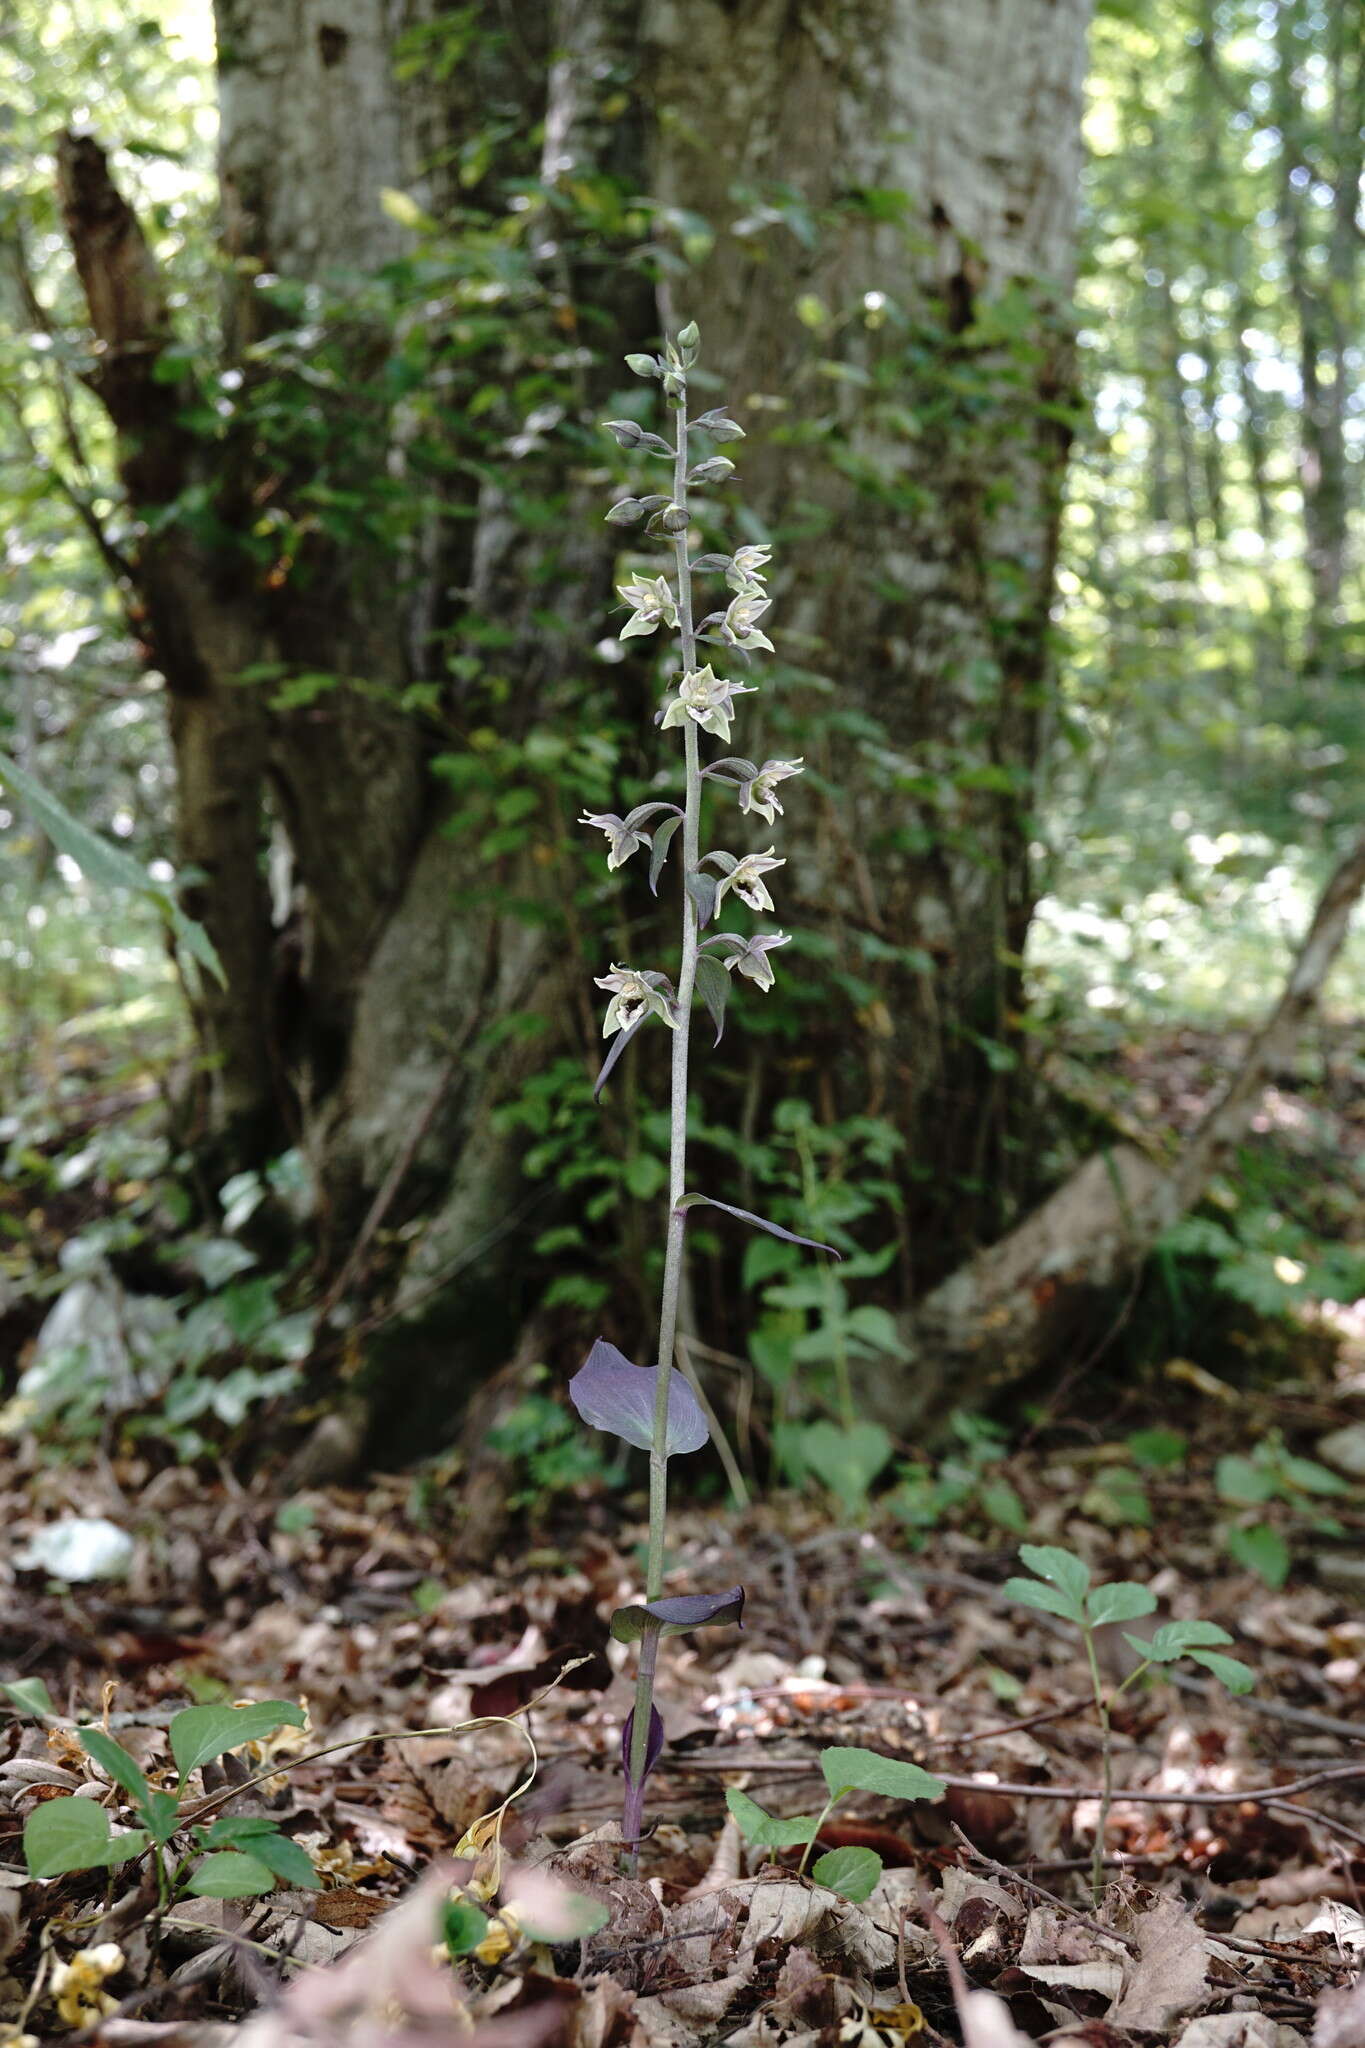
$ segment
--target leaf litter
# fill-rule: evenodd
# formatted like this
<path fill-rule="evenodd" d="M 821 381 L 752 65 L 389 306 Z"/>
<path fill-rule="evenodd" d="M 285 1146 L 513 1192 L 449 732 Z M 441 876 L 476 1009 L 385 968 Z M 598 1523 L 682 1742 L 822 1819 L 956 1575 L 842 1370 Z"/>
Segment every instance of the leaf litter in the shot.
<path fill-rule="evenodd" d="M 1273 1593 L 1214 1561 L 1208 1528 L 1185 1516 L 1120 1530 L 1057 1505 L 1087 1490 L 1080 1454 L 1016 1456 L 1009 1473 L 1042 1540 L 1071 1543 L 1099 1577 L 1142 1578 L 1159 1602 L 1153 1625 L 1194 1617 L 1228 1627 L 1259 1676 L 1256 1695 L 1234 1702 L 1200 1678 L 1124 1693 L 1115 1714 L 1105 1898 L 1093 1911 L 1085 1882 L 1100 1799 L 1101 1757 L 1080 1644 L 1003 1596 L 1015 1549 L 947 1526 L 916 1552 L 893 1529 L 832 1527 L 812 1506 L 779 1501 L 727 1522 L 683 1514 L 669 1600 L 739 1576 L 749 1590 L 744 1639 L 680 1638 L 660 1678 L 668 1735 L 638 1881 L 619 1873 L 619 1734 L 631 1701 L 628 1648 L 610 1639 L 610 1616 L 643 1596 L 636 1555 L 591 1502 L 578 1532 L 508 1561 L 464 1567 L 457 1495 L 433 1508 L 408 1477 L 280 1499 L 269 1488 L 107 1459 L 82 1469 L 47 1465 L 22 1438 L 4 1447 L 0 1498 L 14 1541 L 0 1568 L 0 1664 L 12 1713 L 0 1716 L 0 2048 L 49 2038 L 216 2048 L 471 2041 L 486 2048 L 896 2048 L 920 2035 L 990 2048 L 1068 2039 L 1096 2048 L 1365 2048 L 1360 1970 L 1365 1866 L 1365 1766 L 1340 1729 L 1365 1734 L 1359 1615 L 1324 1581 Z M 123 1746 L 153 1789 L 175 1782 L 169 1725 L 188 1705 L 295 1700 L 308 1722 L 203 1764 L 194 1796 L 287 1836 L 312 1858 L 320 1887 L 235 1899 L 186 1897 L 161 1913 L 145 1862 L 31 1878 L 21 1848 L 28 1814 L 59 1797 L 93 1801 L 115 1838 L 134 1822 L 126 1797 L 74 1734 L 97 1723 Z M 947 1795 L 934 1805 L 856 1787 L 821 1828 L 820 1850 L 875 1850 L 885 1868 L 859 1902 L 799 1874 L 780 1822 L 822 1807 L 821 1751 L 870 1750 L 943 1780 Z M 42 1529 L 72 1517 L 107 1519 L 132 1545 L 125 1578 L 65 1583 L 24 1562 Z M 1096 1632 L 1107 1680 L 1117 1685 L 1135 1655 L 1119 1622 Z M 726 1795 L 776 1816 L 769 1849 L 744 1843 Z"/>

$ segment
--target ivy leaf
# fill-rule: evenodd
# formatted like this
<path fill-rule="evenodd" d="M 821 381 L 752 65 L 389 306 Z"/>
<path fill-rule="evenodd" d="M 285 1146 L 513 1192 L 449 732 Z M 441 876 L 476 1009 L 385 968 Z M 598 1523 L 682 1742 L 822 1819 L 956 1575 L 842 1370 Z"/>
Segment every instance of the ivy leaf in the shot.
<path fill-rule="evenodd" d="M 870 1896 L 880 1878 L 883 1868 L 882 1859 L 872 1850 L 862 1847 L 842 1847 L 826 1853 L 816 1860 L 811 1873 L 815 1882 L 833 1891 L 853 1903 L 861 1903 Z"/>
<path fill-rule="evenodd" d="M 716 1028 L 714 1045 L 719 1046 L 723 1033 L 726 1007 L 731 987 L 730 975 L 713 954 L 699 954 L 696 963 L 696 983 Z"/>
<path fill-rule="evenodd" d="M 1158 1603 L 1148 1588 L 1135 1582 L 1108 1582 L 1090 1592 L 1085 1602 L 1089 1623 L 1095 1627 L 1108 1623 L 1135 1620 L 1154 1612 Z"/>
<path fill-rule="evenodd" d="M 189 1708 L 176 1715 L 170 1723 L 169 1734 L 172 1753 L 182 1781 L 199 1766 L 249 1742 L 265 1738 L 286 1726 L 302 1728 L 306 1721 L 305 1711 L 294 1702 L 276 1700 L 239 1706 L 215 1704 Z"/>
<path fill-rule="evenodd" d="M 677 1207 L 680 1212 L 699 1205 L 712 1207 L 758 1228 L 786 1242 L 827 1252 L 838 1261 L 843 1255 L 832 1245 L 805 1237 L 790 1231 L 772 1221 L 747 1210 L 695 1192 L 687 1192 L 680 1200 Z"/>
<path fill-rule="evenodd" d="M 726 1792 L 727 1806 L 745 1840 L 754 1846 L 772 1848 L 803 1846 L 813 1838 L 818 1824 L 817 1816 L 801 1815 L 785 1818 L 770 1814 L 740 1789 L 731 1787 Z"/>
<path fill-rule="evenodd" d="M 733 1625 L 741 1626 L 745 1594 L 743 1588 L 736 1586 L 721 1594 L 678 1596 L 624 1606 L 612 1614 L 609 1630 L 616 1641 L 631 1642 L 656 1632 L 661 1636 L 680 1635 L 699 1627 Z"/>
<path fill-rule="evenodd" d="M 568 1390 L 575 1409 L 588 1425 L 612 1433 L 639 1449 L 653 1449 L 654 1410 L 660 1367 L 637 1367 L 605 1339 L 596 1340 L 585 1363 L 571 1379 Z M 665 1450 L 665 1457 L 698 1450 L 709 1441 L 709 1425 L 691 1387 L 681 1373 L 670 1367 Z"/>

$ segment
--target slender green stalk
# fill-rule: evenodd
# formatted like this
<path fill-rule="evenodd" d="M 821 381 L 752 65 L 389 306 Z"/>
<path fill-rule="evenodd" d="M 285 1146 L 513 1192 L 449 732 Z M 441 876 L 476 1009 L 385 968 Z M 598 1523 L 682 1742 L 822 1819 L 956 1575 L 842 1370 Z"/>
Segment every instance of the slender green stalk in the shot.
<path fill-rule="evenodd" d="M 1092 1855 L 1091 1873 L 1092 1899 L 1097 1909 L 1102 1902 L 1107 1825 L 1113 1798 L 1113 1773 L 1111 1729 L 1108 1703 L 1097 1662 L 1092 1629 L 1085 1628 L 1083 1633 L 1096 1707 L 1101 1729 L 1103 1788 Z"/>
<path fill-rule="evenodd" d="M 687 1116 L 691 1017 L 699 942 L 698 914 L 689 885 L 699 869 L 701 773 L 697 724 L 689 719 L 684 728 L 686 782 L 682 834 L 683 899 L 681 957 L 676 993 L 676 1020 L 672 1038 L 668 1215 L 660 1309 L 650 1486 L 646 1600 L 658 1599 L 663 1591 L 667 1494 L 667 1420 L 685 1252 L 686 1213 L 680 1206 L 686 1187 Z M 641 1648 L 627 1776 L 631 1789 L 642 1787 L 647 1752 L 658 1639 L 645 1638 Z M 695 650 L 687 527 L 674 540 L 678 595 L 677 599 L 683 673 L 694 668 Z M 676 416 L 673 503 L 687 510 L 688 429 L 685 391 Z M 630 1846 L 627 1861 L 632 1874 L 638 1861 L 638 1847 Z"/>

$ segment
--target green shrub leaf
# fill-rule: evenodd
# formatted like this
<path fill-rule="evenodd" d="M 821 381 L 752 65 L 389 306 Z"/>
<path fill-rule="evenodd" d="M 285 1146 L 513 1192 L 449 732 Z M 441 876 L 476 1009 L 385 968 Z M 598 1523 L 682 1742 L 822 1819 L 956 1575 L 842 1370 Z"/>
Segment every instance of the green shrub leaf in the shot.
<path fill-rule="evenodd" d="M 815 1881 L 854 1903 L 864 1902 L 875 1888 L 883 1869 L 882 1860 L 875 1852 L 864 1847 L 841 1847 L 823 1855 L 813 1864 L 812 1875 Z"/>
<path fill-rule="evenodd" d="M 182 1782 L 197 1767 L 251 1741 L 261 1740 L 285 1726 L 304 1727 L 306 1718 L 303 1708 L 290 1701 L 268 1701 L 244 1706 L 213 1704 L 186 1709 L 171 1720 L 169 1731 L 171 1748 Z"/>
<path fill-rule="evenodd" d="M 31 1877 L 46 1878 L 72 1871 L 113 1867 L 145 1849 L 149 1839 L 142 1829 L 113 1837 L 106 1811 L 93 1801 L 86 1798 L 64 1797 L 42 1803 L 29 1815 L 24 1827 L 24 1853 Z"/>
<path fill-rule="evenodd" d="M 271 1870 L 254 1854 L 229 1850 L 208 1855 L 190 1876 L 185 1888 L 191 1895 L 212 1898 L 237 1898 L 263 1895 L 274 1890 L 275 1878 Z"/>
<path fill-rule="evenodd" d="M 947 1788 L 944 1782 L 910 1761 L 888 1757 L 867 1749 L 850 1747 L 832 1747 L 821 1751 L 820 1762 L 830 1794 L 836 1797 L 849 1790 L 861 1790 L 903 1800 L 936 1800 L 944 1796 Z"/>
<path fill-rule="evenodd" d="M 1121 1581 L 1107 1583 L 1093 1590 L 1086 1598 L 1086 1609 L 1091 1626 L 1100 1626 L 1109 1623 L 1131 1621 L 1153 1613 L 1158 1605 L 1155 1597 L 1148 1588 L 1134 1582 Z"/>
<path fill-rule="evenodd" d="M 1208 1650 L 1196 1650 L 1190 1653 L 1193 1661 L 1204 1667 L 1232 1693 L 1241 1694 L 1249 1692 L 1256 1684 L 1256 1675 L 1250 1668 L 1239 1660 Z"/>
<path fill-rule="evenodd" d="M 813 1838 L 817 1825 L 817 1816 L 808 1815 L 781 1817 L 770 1814 L 745 1793 L 737 1788 L 729 1788 L 726 1793 L 727 1806 L 745 1840 L 755 1846 L 770 1848 L 803 1846 Z"/>

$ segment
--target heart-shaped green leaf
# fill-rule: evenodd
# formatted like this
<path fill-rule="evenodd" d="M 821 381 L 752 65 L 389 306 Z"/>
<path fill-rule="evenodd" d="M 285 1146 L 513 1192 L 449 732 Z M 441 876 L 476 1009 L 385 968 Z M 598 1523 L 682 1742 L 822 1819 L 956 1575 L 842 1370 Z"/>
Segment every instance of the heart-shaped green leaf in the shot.
<path fill-rule="evenodd" d="M 875 1888 L 883 1869 L 882 1860 L 875 1852 L 864 1847 L 842 1847 L 823 1854 L 813 1865 L 812 1874 L 815 1881 L 854 1903 L 864 1902 Z"/>
<path fill-rule="evenodd" d="M 887 1757 L 868 1749 L 849 1747 L 832 1747 L 821 1751 L 820 1762 L 831 1795 L 836 1797 L 855 1789 L 903 1800 L 936 1800 L 943 1797 L 947 1789 L 945 1783 L 910 1761 Z"/>
<path fill-rule="evenodd" d="M 94 1800 L 65 1796 L 42 1804 L 29 1815 L 24 1828 L 24 1853 L 31 1877 L 46 1878 L 72 1871 L 114 1867 L 146 1848 L 149 1836 L 141 1829 L 113 1837 L 107 1813 Z"/>
<path fill-rule="evenodd" d="M 274 1890 L 275 1878 L 271 1870 L 253 1854 L 228 1850 L 209 1855 L 195 1869 L 184 1888 L 192 1895 L 211 1898 L 237 1898 L 263 1895 Z"/>
<path fill-rule="evenodd" d="M 264 1739 L 284 1726 L 303 1727 L 307 1719 L 303 1709 L 293 1702 L 273 1700 L 241 1706 L 214 1704 L 188 1708 L 171 1719 L 169 1733 L 171 1748 L 182 1781 L 199 1766 L 249 1742 Z"/>
<path fill-rule="evenodd" d="M 803 1846 L 813 1838 L 818 1823 L 816 1816 L 808 1815 L 781 1817 L 770 1814 L 738 1788 L 729 1788 L 726 1794 L 727 1806 L 745 1840 L 756 1846 L 770 1848 Z"/>

